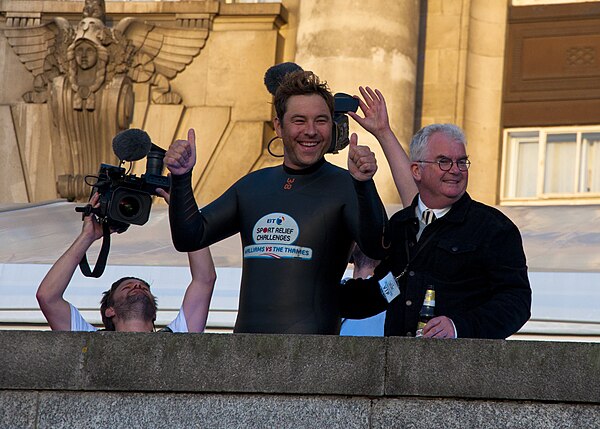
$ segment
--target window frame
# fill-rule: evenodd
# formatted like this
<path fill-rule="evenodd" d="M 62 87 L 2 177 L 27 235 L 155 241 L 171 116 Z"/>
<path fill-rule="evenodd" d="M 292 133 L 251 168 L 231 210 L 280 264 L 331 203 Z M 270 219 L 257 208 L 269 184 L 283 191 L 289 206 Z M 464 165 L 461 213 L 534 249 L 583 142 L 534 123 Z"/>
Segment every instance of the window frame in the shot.
<path fill-rule="evenodd" d="M 583 160 L 584 150 L 589 157 L 588 148 L 584 148 L 583 135 L 587 133 L 600 133 L 600 125 L 595 126 L 571 126 L 549 127 L 525 127 L 505 128 L 503 132 L 500 186 L 500 204 L 507 205 L 596 204 L 600 204 L 600 192 L 585 192 L 581 191 L 584 185 L 587 172 L 582 169 Z M 545 193 L 547 136 L 551 134 L 576 134 L 575 168 L 573 178 L 573 193 Z M 532 197 L 525 197 L 507 196 L 508 191 L 514 192 L 517 186 L 518 156 L 518 151 L 510 136 L 516 133 L 537 133 L 538 144 L 537 153 L 536 195 Z"/>

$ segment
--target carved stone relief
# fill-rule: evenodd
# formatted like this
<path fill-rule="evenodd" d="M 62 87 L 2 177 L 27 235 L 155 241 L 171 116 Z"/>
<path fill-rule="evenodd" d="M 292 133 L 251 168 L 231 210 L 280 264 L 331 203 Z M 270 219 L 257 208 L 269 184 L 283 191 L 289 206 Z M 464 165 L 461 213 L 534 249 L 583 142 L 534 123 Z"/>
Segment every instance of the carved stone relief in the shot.
<path fill-rule="evenodd" d="M 133 82 L 150 84 L 150 104 L 181 104 L 181 96 L 171 90 L 170 81 L 189 64 L 205 45 L 213 15 L 191 27 L 189 22 L 175 20 L 167 26 L 160 26 L 129 17 L 121 20 L 112 28 L 106 25 L 104 0 L 86 0 L 83 10 L 83 17 L 75 26 L 63 17 L 55 17 L 51 22 L 40 25 L 39 18 L 13 14 L 5 21 L 9 27 L 3 33 L 19 59 L 34 76 L 34 89 L 22 95 L 26 103 L 44 103 L 48 105 L 52 120 L 51 139 L 59 196 L 71 199 L 82 199 L 87 197 L 90 188 L 84 185 L 85 175 L 95 175 L 100 163 L 117 162 L 110 146 L 112 137 L 120 131 L 129 127 L 132 119 L 134 102 Z"/>

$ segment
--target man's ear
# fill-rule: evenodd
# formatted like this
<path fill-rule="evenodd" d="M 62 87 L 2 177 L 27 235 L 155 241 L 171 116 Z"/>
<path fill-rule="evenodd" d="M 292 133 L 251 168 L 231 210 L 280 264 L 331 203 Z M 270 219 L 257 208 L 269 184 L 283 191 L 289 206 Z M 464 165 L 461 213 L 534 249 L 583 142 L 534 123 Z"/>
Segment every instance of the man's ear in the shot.
<path fill-rule="evenodd" d="M 277 136 L 281 138 L 282 136 L 281 123 L 278 117 L 273 118 L 273 122 Z"/>
<path fill-rule="evenodd" d="M 111 318 L 115 316 L 116 313 L 115 312 L 113 307 L 108 307 L 105 311 L 105 315 L 107 318 Z"/>
<path fill-rule="evenodd" d="M 411 172 L 415 181 L 418 182 L 421 180 L 421 169 L 418 163 L 414 162 L 412 163 L 411 164 Z"/>

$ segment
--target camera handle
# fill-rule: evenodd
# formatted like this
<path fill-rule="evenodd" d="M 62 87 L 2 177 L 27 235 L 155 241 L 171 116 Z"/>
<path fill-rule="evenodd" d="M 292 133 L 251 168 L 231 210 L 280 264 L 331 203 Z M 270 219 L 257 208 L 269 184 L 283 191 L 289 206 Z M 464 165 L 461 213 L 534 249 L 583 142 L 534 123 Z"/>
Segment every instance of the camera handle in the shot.
<path fill-rule="evenodd" d="M 83 255 L 79 263 L 79 268 L 84 276 L 98 278 L 102 275 L 105 269 L 110 246 L 110 236 L 111 232 L 108 222 L 102 222 L 103 234 L 103 240 L 100 252 L 99 254 L 93 271 L 90 268 L 86 254 Z M 75 211 L 83 213 L 83 217 L 91 215 L 93 211 L 92 206 L 88 204 L 84 207 L 77 207 Z"/>

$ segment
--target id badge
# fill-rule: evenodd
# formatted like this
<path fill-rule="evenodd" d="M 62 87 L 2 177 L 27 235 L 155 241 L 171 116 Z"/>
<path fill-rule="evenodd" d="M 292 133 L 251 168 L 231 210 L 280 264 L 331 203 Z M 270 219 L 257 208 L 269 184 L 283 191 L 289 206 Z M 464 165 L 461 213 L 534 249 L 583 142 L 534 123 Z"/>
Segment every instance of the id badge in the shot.
<path fill-rule="evenodd" d="M 388 271 L 388 274 L 379 281 L 380 289 L 382 294 L 389 304 L 394 299 L 401 294 L 397 283 L 392 273 Z"/>

